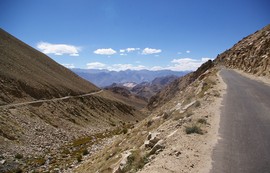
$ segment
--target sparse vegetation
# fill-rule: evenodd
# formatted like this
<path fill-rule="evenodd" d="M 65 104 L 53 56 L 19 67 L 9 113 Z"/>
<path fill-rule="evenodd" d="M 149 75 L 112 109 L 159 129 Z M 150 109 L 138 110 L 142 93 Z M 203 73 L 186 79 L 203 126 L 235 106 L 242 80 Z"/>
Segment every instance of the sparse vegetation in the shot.
<path fill-rule="evenodd" d="M 84 149 L 82 154 L 84 155 L 88 155 L 89 153 L 90 152 L 86 149 Z"/>
<path fill-rule="evenodd" d="M 186 126 L 185 129 L 186 134 L 193 134 L 191 133 L 203 134 L 203 132 L 201 128 L 197 125 L 193 124 L 192 126 Z"/>
<path fill-rule="evenodd" d="M 194 107 L 197 108 L 201 106 L 200 100 L 199 102 L 198 100 L 194 103 Z"/>
<path fill-rule="evenodd" d="M 78 155 L 77 157 L 77 161 L 80 162 L 82 161 L 82 155 Z"/>
<path fill-rule="evenodd" d="M 125 126 L 125 128 L 123 128 L 122 132 L 124 133 L 122 134 L 126 134 L 128 131 L 128 130 Z"/>
<path fill-rule="evenodd" d="M 46 162 L 46 160 L 42 157 L 38 157 L 40 158 L 35 158 L 33 161 L 33 163 L 37 166 L 41 166 L 45 164 Z"/>
<path fill-rule="evenodd" d="M 132 153 L 127 159 L 127 165 L 124 169 L 123 172 L 135 172 L 136 170 L 136 173 L 139 169 L 143 168 L 146 163 L 148 163 L 148 159 L 147 156 L 142 154 L 140 150 L 134 150 L 136 151 L 132 151 Z"/>
<path fill-rule="evenodd" d="M 23 170 L 21 168 L 17 168 L 14 170 L 10 172 L 19 173 L 23 173 Z"/>
<path fill-rule="evenodd" d="M 151 120 L 147 121 L 147 125 L 146 123 L 147 127 L 149 127 L 153 124 L 153 120 Z"/>
<path fill-rule="evenodd" d="M 207 124 L 207 120 L 205 118 L 201 118 L 197 120 L 198 123 L 203 124 Z"/>
<path fill-rule="evenodd" d="M 16 160 L 17 159 L 22 159 L 23 157 L 23 155 L 18 153 L 15 155 Z"/>

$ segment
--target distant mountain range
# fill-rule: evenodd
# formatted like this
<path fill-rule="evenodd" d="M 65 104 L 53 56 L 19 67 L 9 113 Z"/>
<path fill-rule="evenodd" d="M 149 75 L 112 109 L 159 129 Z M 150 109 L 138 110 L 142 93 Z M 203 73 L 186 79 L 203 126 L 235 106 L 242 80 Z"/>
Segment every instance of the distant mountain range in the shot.
<path fill-rule="evenodd" d="M 147 70 L 135 70 L 115 71 L 102 70 L 94 69 L 72 69 L 73 73 L 74 72 L 81 77 L 93 83 L 99 87 L 104 87 L 112 85 L 114 83 L 125 83 L 132 82 L 138 84 L 142 83 L 143 82 L 150 82 L 156 78 L 159 77 L 169 76 L 172 75 L 180 77 L 188 73 L 190 71 L 180 71 L 180 72 L 168 70 L 151 71 Z"/>
<path fill-rule="evenodd" d="M 126 97 L 130 97 L 130 95 L 133 95 L 146 101 L 147 101 L 153 96 L 156 94 L 166 86 L 175 80 L 180 78 L 174 75 L 168 75 L 170 76 L 158 77 L 156 78 L 150 82 L 143 82 L 139 84 L 133 83 L 134 82 L 122 83 L 113 83 L 112 85 L 105 87 L 105 89 L 121 95 Z"/>

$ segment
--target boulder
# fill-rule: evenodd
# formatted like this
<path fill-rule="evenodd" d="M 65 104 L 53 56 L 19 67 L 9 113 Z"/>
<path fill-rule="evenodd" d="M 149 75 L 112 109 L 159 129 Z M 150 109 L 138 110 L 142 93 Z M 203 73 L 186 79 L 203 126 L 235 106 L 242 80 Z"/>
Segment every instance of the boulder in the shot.
<path fill-rule="evenodd" d="M 161 151 L 165 148 L 164 144 L 164 140 L 159 140 L 153 147 L 150 152 L 149 154 L 151 155 L 156 154 L 160 151 Z"/>
<path fill-rule="evenodd" d="M 154 132 L 156 133 L 151 133 L 151 131 L 147 137 L 147 139 L 144 143 L 145 147 L 147 148 L 151 148 L 160 140 L 159 135 L 161 133 Z"/>

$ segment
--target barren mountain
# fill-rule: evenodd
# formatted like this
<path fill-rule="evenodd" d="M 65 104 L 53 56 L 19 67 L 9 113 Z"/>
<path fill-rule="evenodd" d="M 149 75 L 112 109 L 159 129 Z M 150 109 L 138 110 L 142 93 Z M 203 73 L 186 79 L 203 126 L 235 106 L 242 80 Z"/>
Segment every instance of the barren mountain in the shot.
<path fill-rule="evenodd" d="M 224 65 L 228 67 L 238 69 L 248 73 L 255 74 L 261 76 L 265 76 L 270 77 L 270 69 L 269 71 L 270 65 L 270 24 L 262 29 L 244 38 L 236 44 L 231 48 L 227 50 L 218 56 L 215 61 L 216 63 Z"/>
<path fill-rule="evenodd" d="M 0 34 L 1 39 L 0 46 L 0 104 L 5 104 L 15 102 L 21 100 L 43 99 L 71 95 L 77 95 L 97 91 L 99 90 L 99 88 L 79 77 L 64 67 L 58 64 L 48 57 L 17 39 L 1 29 Z"/>
<path fill-rule="evenodd" d="M 139 112 L 132 106 L 125 104 L 123 100 L 113 97 L 113 95 L 98 88 L 94 85 L 79 77 L 69 70 L 58 64 L 45 55 L 34 49 L 2 30 L 0 30 L 0 122 L 0 172 L 22 172 L 34 171 L 43 172 L 47 170 L 60 169 L 66 168 L 70 165 L 84 152 L 97 151 L 102 147 L 101 142 L 121 133 L 127 127 L 131 127 L 134 122 L 144 118 L 143 114 Z"/>
<path fill-rule="evenodd" d="M 106 89 L 104 90 L 111 91 L 113 93 L 113 97 L 120 99 L 120 100 L 129 105 L 133 106 L 139 110 L 140 110 L 146 107 L 147 103 L 147 101 L 142 97 L 136 94 L 131 92 L 128 88 L 123 86 L 119 86 L 115 85 L 115 86 L 112 85 L 108 87 L 103 88 Z"/>

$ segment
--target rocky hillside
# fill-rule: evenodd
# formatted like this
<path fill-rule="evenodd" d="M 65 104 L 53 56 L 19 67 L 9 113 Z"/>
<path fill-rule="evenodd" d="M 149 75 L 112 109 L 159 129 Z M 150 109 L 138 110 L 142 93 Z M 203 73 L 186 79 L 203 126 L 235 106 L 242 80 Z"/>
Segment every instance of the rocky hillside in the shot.
<path fill-rule="evenodd" d="M 69 70 L 55 62 L 47 56 L 22 42 L 0 28 L 0 39 L 1 37 L 0 47 L 0 105 L 26 100 L 42 99 L 72 95 L 77 95 L 91 92 L 99 90 L 96 86 L 81 78 Z"/>
<path fill-rule="evenodd" d="M 0 30 L 0 102 L 0 172 L 49 172 L 55 169 L 62 170 L 72 165 L 82 154 L 86 155 L 90 152 L 97 152 L 102 146 L 102 142 L 108 142 L 114 136 L 125 132 L 125 128 L 130 127 L 136 122 L 144 118 L 144 115 L 132 106 L 124 103 L 125 101 L 115 97 L 111 94 L 100 89 L 55 62 L 48 57 L 20 41 L 2 30 Z"/>
<path fill-rule="evenodd" d="M 150 98 L 148 105 L 148 108 L 151 110 L 160 106 L 172 99 L 178 92 L 182 91 L 193 82 L 200 76 L 204 73 L 209 69 L 214 66 L 213 62 L 210 60 L 203 64 L 194 72 L 192 72 L 174 81 L 163 89 L 158 93 L 154 96 Z"/>
<path fill-rule="evenodd" d="M 228 50 L 227 50 L 218 56 L 215 61 L 218 64 L 224 65 L 228 67 L 238 69 L 243 71 L 261 76 L 265 76 L 270 77 L 270 24 L 262 29 L 244 38 Z"/>

